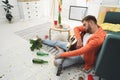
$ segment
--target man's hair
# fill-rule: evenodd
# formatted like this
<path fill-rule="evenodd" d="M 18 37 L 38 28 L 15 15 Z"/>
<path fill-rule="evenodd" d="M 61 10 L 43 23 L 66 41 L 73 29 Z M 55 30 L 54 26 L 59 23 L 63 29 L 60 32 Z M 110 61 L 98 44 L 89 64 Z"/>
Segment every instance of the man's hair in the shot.
<path fill-rule="evenodd" d="M 96 20 L 95 16 L 89 15 L 85 17 L 82 19 L 82 23 L 84 21 L 88 21 L 92 20 L 95 24 L 97 24 L 97 20 Z"/>

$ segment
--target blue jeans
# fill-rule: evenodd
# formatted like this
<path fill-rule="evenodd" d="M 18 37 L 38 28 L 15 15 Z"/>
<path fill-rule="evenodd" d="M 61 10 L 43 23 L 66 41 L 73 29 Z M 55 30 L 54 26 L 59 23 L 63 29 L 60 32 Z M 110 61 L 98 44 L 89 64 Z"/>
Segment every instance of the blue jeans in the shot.
<path fill-rule="evenodd" d="M 66 46 L 68 42 L 59 41 L 47 40 L 43 40 L 43 44 L 44 44 L 54 47 L 55 46 L 59 46 L 57 47 L 63 48 L 57 52 L 59 53 L 57 54 L 61 54 L 61 53 L 65 51 L 63 50 L 67 51 L 67 47 Z M 70 57 L 65 59 L 62 65 L 64 67 L 62 68 L 68 67 L 75 64 L 80 64 L 80 65 L 84 63 L 84 61 L 82 57 L 80 56 L 73 56 L 75 57 Z M 62 63 L 62 58 L 57 59 L 55 60 L 58 66 Z"/>

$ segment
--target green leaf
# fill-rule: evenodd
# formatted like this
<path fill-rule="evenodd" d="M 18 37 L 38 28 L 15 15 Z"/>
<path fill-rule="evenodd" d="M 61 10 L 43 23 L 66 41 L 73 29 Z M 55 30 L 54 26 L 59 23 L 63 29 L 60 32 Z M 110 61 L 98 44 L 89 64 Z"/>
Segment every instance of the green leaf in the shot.
<path fill-rule="evenodd" d="M 42 49 L 42 40 L 40 39 L 34 40 L 30 39 L 30 44 L 32 44 L 31 48 L 30 46 L 31 51 L 34 51 L 35 49 L 40 50 L 41 47 Z"/>

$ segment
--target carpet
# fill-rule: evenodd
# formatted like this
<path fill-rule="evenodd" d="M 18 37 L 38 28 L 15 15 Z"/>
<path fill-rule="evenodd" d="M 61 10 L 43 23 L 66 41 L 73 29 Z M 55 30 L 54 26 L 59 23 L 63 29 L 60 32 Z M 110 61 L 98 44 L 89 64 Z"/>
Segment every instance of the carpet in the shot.
<path fill-rule="evenodd" d="M 78 80 L 78 78 L 82 75 L 84 75 L 84 78 L 87 78 L 87 74 L 81 71 L 81 67 L 79 65 L 76 65 L 72 66 L 68 68 L 63 69 L 61 75 L 57 77 L 56 75 L 57 71 L 57 68 L 56 71 L 55 70 L 54 75 L 51 69 L 50 76 L 51 74 L 51 79 L 49 80 L 53 79 L 53 77 L 57 79 L 58 80 Z M 54 59 L 55 54 L 59 53 L 58 52 L 56 48 L 48 46 L 48 45 L 43 44 L 43 46 L 41 50 L 46 51 L 44 52 L 49 53 L 49 56 L 52 56 Z M 53 61 L 53 60 L 52 59 L 52 61 Z M 52 64 L 53 64 L 53 63 L 52 62 Z M 50 67 L 50 66 L 49 65 L 49 67 Z M 58 77 L 59 77 L 59 78 L 58 79 Z"/>
<path fill-rule="evenodd" d="M 38 25 L 28 28 L 26 28 L 26 29 L 15 32 L 15 34 L 28 41 L 30 39 L 36 38 L 35 37 L 36 35 L 41 36 L 39 37 L 44 38 L 44 36 L 49 34 L 49 29 L 51 24 L 52 23 L 48 22 L 46 23 L 45 23 Z"/>
<path fill-rule="evenodd" d="M 53 78 L 56 78 L 56 80 L 80 80 L 79 77 L 84 77 L 84 80 L 88 80 L 88 76 L 89 74 L 93 74 L 93 76 L 94 80 L 99 80 L 97 76 L 94 76 L 94 70 L 93 70 L 89 73 L 84 73 L 86 72 L 82 71 L 82 67 L 84 66 L 76 65 L 72 65 L 74 66 L 71 66 L 62 70 L 62 72 L 60 76 L 56 77 L 57 69 L 56 70 L 53 75 L 52 71 L 51 69 L 50 76 L 51 74 L 51 79 L 49 80 L 53 80 Z M 58 53 L 57 49 L 53 47 L 51 47 L 47 45 L 43 44 L 42 50 L 46 52 L 47 54 L 48 52 L 50 57 L 50 54 L 53 58 L 52 57 L 52 61 L 53 63 L 53 59 L 56 53 L 57 54 Z"/>

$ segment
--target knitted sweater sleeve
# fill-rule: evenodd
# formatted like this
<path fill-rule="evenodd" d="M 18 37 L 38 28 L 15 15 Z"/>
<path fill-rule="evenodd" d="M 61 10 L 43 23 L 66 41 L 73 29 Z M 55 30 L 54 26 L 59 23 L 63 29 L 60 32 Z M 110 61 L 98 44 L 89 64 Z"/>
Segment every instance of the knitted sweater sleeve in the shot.
<path fill-rule="evenodd" d="M 61 53 L 61 57 L 67 57 L 78 56 L 84 54 L 86 54 L 93 51 L 94 50 L 98 49 L 101 45 L 99 44 L 102 44 L 103 41 L 98 38 L 93 38 L 95 39 L 92 39 L 88 42 L 89 43 L 84 46 L 78 49 L 72 51 L 66 52 Z"/>
<path fill-rule="evenodd" d="M 67 57 L 78 56 L 84 54 L 86 54 L 95 50 L 98 50 L 100 48 L 104 41 L 106 34 L 107 33 L 103 31 L 102 28 L 99 28 L 99 31 L 91 37 L 88 41 L 86 45 L 78 49 L 72 51 L 66 52 L 61 53 L 61 57 Z M 81 38 L 80 37 L 78 33 L 80 31 L 84 31 L 84 28 L 80 27 L 76 27 L 74 30 L 76 34 L 75 34 L 77 38 Z"/>
<path fill-rule="evenodd" d="M 84 32 L 85 30 L 86 29 L 82 26 L 78 26 L 74 28 L 74 34 L 76 38 L 77 39 L 81 39 L 81 37 L 80 32 Z"/>

